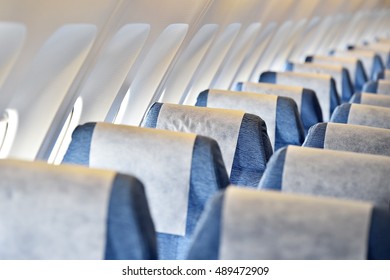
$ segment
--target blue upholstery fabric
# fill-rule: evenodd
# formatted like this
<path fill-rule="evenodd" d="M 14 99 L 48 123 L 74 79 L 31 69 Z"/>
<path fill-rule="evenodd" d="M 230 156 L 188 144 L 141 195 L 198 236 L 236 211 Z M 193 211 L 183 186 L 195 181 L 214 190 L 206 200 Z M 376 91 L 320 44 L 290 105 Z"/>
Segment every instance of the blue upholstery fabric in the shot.
<path fill-rule="evenodd" d="M 215 260 L 219 259 L 219 247 L 221 231 L 222 210 L 224 197 L 224 192 L 219 192 L 211 199 L 207 205 L 203 214 L 202 215 L 195 233 L 191 247 L 188 254 L 187 259 L 194 260 Z"/>
<path fill-rule="evenodd" d="M 259 82 L 272 83 L 276 83 L 276 80 L 277 72 L 267 71 L 261 74 L 259 78 Z"/>
<path fill-rule="evenodd" d="M 323 121 L 322 114 L 321 106 L 320 105 L 317 97 L 314 91 L 309 89 L 304 89 L 302 94 L 301 113 L 301 117 L 305 132 L 305 136 L 307 134 L 310 127 L 315 124 Z"/>
<path fill-rule="evenodd" d="M 303 143 L 305 135 L 304 129 L 301 120 L 296 103 L 291 98 L 283 97 L 278 97 L 277 102 L 276 120 L 275 141 L 275 152 L 279 149 L 288 145 L 299 145 L 299 146 Z"/>
<path fill-rule="evenodd" d="M 72 140 L 69 146 L 63 159 L 63 163 L 71 163 L 80 165 L 89 166 L 89 162 L 90 148 L 93 133 L 96 123 L 87 123 L 83 125 L 76 127 L 72 134 Z"/>
<path fill-rule="evenodd" d="M 278 96 L 277 101 L 276 117 L 275 140 L 275 151 L 285 146 L 290 145 L 301 145 L 304 140 L 305 134 L 302 122 L 298 110 L 297 106 L 294 100 L 290 98 Z M 196 106 L 207 107 L 208 90 L 207 90 L 200 93 L 197 100 Z M 238 182 L 237 182 L 233 184 L 243 184 Z M 245 145 L 250 146 L 247 142 Z"/>
<path fill-rule="evenodd" d="M 365 92 L 373 93 L 377 93 L 378 87 L 378 82 L 376 81 L 367 81 L 369 82 L 365 83 L 362 91 Z"/>
<path fill-rule="evenodd" d="M 234 156 L 232 170 L 230 176 L 230 182 L 234 184 L 238 184 L 252 187 L 256 187 L 266 167 L 266 163 L 272 154 L 272 147 L 267 132 L 265 122 L 260 117 L 245 113 L 241 124 Z M 157 123 L 158 115 L 162 105 L 161 103 L 155 103 L 150 109 L 145 119 L 144 126 L 147 127 L 156 127 L 151 125 Z M 199 105 L 201 104 L 206 100 L 207 102 L 207 91 L 201 94 L 198 98 Z"/>
<path fill-rule="evenodd" d="M 382 71 L 377 73 L 375 77 L 374 76 L 374 81 L 376 81 L 380 79 L 384 79 L 385 77 L 385 70 Z"/>
<path fill-rule="evenodd" d="M 191 171 L 189 201 L 186 228 L 186 237 L 169 234 L 157 233 L 157 238 L 158 242 L 160 259 L 184 259 L 189 249 L 190 244 L 195 228 L 207 202 L 216 191 L 224 189 L 229 183 L 228 177 L 225 169 L 218 145 L 215 141 L 209 138 L 198 136 L 195 141 Z M 210 178 L 215 180 L 218 184 L 212 184 Z M 210 166 L 211 163 L 215 166 Z"/>
<path fill-rule="evenodd" d="M 355 82 L 355 91 L 360 92 L 363 90 L 363 87 L 365 83 L 369 80 L 367 75 L 364 69 L 364 67 L 361 61 L 359 60 L 356 67 L 356 74 L 354 84 Z"/>
<path fill-rule="evenodd" d="M 282 188 L 282 181 L 285 159 L 286 159 L 287 147 L 285 147 L 275 152 L 271 158 L 268 163 L 267 168 L 262 177 L 259 184 L 259 188 L 262 189 L 276 190 L 280 191 Z"/>
<path fill-rule="evenodd" d="M 361 93 L 355 93 L 351 98 L 349 102 L 350 103 L 355 103 L 359 104 L 361 103 L 361 99 L 362 97 Z"/>
<path fill-rule="evenodd" d="M 379 55 L 375 55 L 374 58 L 372 73 L 371 72 L 370 79 L 373 80 L 374 80 L 377 75 L 385 69 L 384 63 Z"/>
<path fill-rule="evenodd" d="M 224 205 L 224 192 L 219 192 L 210 201 L 205 210 L 198 225 L 191 248 L 187 257 L 187 259 L 194 260 L 215 260 L 219 259 L 220 243 L 222 231 L 221 230 L 223 216 L 222 213 Z M 377 207 L 374 207 L 373 209 L 369 231 L 369 239 L 367 242 L 368 251 L 367 255 L 367 259 L 371 260 L 390 259 L 390 240 L 388 237 L 390 233 L 390 215 L 388 210 Z M 259 244 L 253 246 L 261 246 Z"/>
<path fill-rule="evenodd" d="M 150 214 L 143 186 L 138 180 L 130 176 L 118 174 L 114 180 L 110 198 L 107 223 L 107 239 L 105 255 L 105 259 L 123 259 L 157 259 L 157 246 L 154 226 Z"/>
<path fill-rule="evenodd" d="M 315 125 L 310 129 L 308 134 L 303 145 L 301 146 L 320 148 L 324 148 L 324 144 L 327 126 L 327 123 L 319 123 Z"/>
<path fill-rule="evenodd" d="M 341 123 L 348 123 L 348 119 L 350 110 L 351 108 L 351 104 L 343 104 L 337 107 L 332 115 L 330 122 Z"/>
<path fill-rule="evenodd" d="M 157 233 L 158 249 L 160 259 L 184 259 L 196 224 L 209 197 L 215 192 L 224 188 L 230 183 L 217 142 L 213 139 L 201 136 L 197 136 L 195 139 L 191 163 L 191 168 L 188 211 L 187 209 L 186 236 L 180 236 L 171 234 Z M 62 163 L 80 164 L 89 166 L 90 141 L 92 141 L 93 129 L 97 123 L 86 123 L 88 124 L 78 126 L 73 133 L 72 137 L 72 141 Z M 162 107 L 153 106 L 159 110 Z"/>

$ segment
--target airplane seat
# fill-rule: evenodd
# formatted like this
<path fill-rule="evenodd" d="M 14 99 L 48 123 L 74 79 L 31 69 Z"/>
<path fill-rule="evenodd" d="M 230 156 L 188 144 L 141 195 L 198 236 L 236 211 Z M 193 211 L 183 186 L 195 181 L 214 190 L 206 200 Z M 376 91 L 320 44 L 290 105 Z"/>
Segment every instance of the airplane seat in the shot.
<path fill-rule="evenodd" d="M 368 80 L 362 61 L 359 59 L 354 57 L 334 56 L 326 56 L 317 55 L 313 56 L 308 56 L 305 58 L 305 62 L 317 63 L 321 64 L 332 65 L 340 65 L 348 69 L 355 91 L 360 92 L 365 84 Z"/>
<path fill-rule="evenodd" d="M 350 103 L 362 104 L 369 105 L 384 107 L 390 107 L 390 95 L 388 96 L 382 94 L 362 93 L 355 93 L 352 97 L 350 101 Z"/>
<path fill-rule="evenodd" d="M 314 73 L 331 75 L 334 80 L 335 80 L 336 86 L 341 102 L 348 102 L 353 94 L 354 92 L 354 87 L 351 80 L 349 73 L 347 69 L 340 65 L 331 65 L 316 63 L 310 62 L 312 63 L 300 63 L 286 62 L 286 71 L 298 72 L 307 73 Z"/>
<path fill-rule="evenodd" d="M 289 146 L 276 152 L 270 160 L 266 170 L 259 184 L 260 189 L 280 190 L 279 191 L 305 194 L 317 196 L 325 196 L 353 200 L 360 200 L 369 202 L 384 208 L 389 209 L 390 192 L 390 158 L 386 156 L 313 148 L 303 147 Z"/>
<path fill-rule="evenodd" d="M 293 86 L 299 86 L 311 89 L 315 91 L 321 107 L 324 121 L 329 120 L 330 116 L 335 108 L 340 104 L 340 99 L 339 99 L 334 79 L 330 75 L 307 73 L 285 72 L 278 72 L 268 71 L 264 72 L 260 75 L 259 82 L 262 82 L 274 84 L 279 84 Z"/>
<path fill-rule="evenodd" d="M 134 177 L 110 171 L 91 169 L 79 166 L 55 166 L 40 162 L 34 162 L 8 159 L 0 161 L 0 175 L 2 179 L 0 183 L 0 225 L 1 229 L 0 236 L 2 247 L 0 251 L 0 259 L 46 260 L 51 259 L 63 260 L 70 259 L 88 260 L 107 259 L 157 259 L 156 240 L 153 223 L 151 218 L 142 183 Z"/>
<path fill-rule="evenodd" d="M 351 50 L 338 50 L 334 52 L 334 55 L 339 56 L 349 56 L 355 57 L 361 60 L 366 72 L 370 80 L 374 79 L 377 74 L 385 69 L 382 59 L 375 51 L 367 49 L 353 49 Z"/>
<path fill-rule="evenodd" d="M 193 231 L 206 202 L 213 193 L 226 187 L 229 183 L 228 175 L 224 166 L 220 150 L 215 140 L 194 134 L 167 131 L 106 123 L 87 123 L 76 128 L 72 136 L 72 141 L 63 162 L 119 171 L 126 174 L 133 174 L 143 182 L 157 234 L 159 259 L 181 259 L 185 256 Z"/>
<path fill-rule="evenodd" d="M 320 105 L 317 96 L 313 90 L 301 87 L 293 86 L 289 86 L 266 83 L 241 82 L 236 84 L 236 90 L 241 91 L 264 94 L 268 94 L 282 96 L 292 98 L 296 102 L 301 118 L 305 133 L 307 135 L 309 128 L 315 124 L 322 121 L 322 113 Z"/>
<path fill-rule="evenodd" d="M 308 147 L 326 149 L 352 152 L 373 154 L 390 156 L 390 130 L 381 128 L 377 128 L 365 126 L 334 123 L 319 123 L 311 128 L 307 137 L 303 145 L 304 147 Z"/>
<path fill-rule="evenodd" d="M 379 207 L 373 207 L 370 203 L 344 200 L 331 198 L 322 198 L 299 195 L 239 188 L 231 186 L 225 192 L 217 193 L 207 206 L 197 230 L 188 258 L 192 260 L 215 259 L 236 260 L 259 259 L 282 260 L 305 260 L 323 259 L 328 260 L 339 259 L 343 260 L 350 259 L 390 259 L 390 253 L 390 219 L 389 212 Z"/>
<path fill-rule="evenodd" d="M 213 108 L 234 109 L 242 110 L 248 113 L 256 115 L 263 119 L 267 126 L 267 133 L 270 139 L 272 145 L 275 151 L 287 145 L 301 145 L 304 140 L 304 131 L 302 122 L 295 101 L 291 98 L 274 95 L 263 95 L 254 93 L 222 90 L 210 89 L 202 92 L 198 95 L 196 106 Z"/>
<path fill-rule="evenodd" d="M 380 80 L 376 81 L 369 81 L 365 84 L 363 88 L 363 92 L 374 93 L 386 95 L 390 95 L 390 81 L 384 80 Z"/>
<path fill-rule="evenodd" d="M 369 126 L 374 127 L 390 129 L 390 124 L 388 121 L 390 118 L 390 108 L 361 104 L 348 104 L 346 103 L 339 106 L 334 112 L 330 121 L 329 122 L 340 123 Z"/>
<path fill-rule="evenodd" d="M 267 132 L 267 127 L 264 121 L 260 117 L 240 111 L 236 110 L 219 109 L 163 103 L 154 103 L 144 119 L 143 126 L 153 128 L 196 133 L 210 137 L 216 140 L 221 148 L 222 156 L 230 178 L 230 182 L 250 187 L 257 187 L 259 181 L 266 167 L 266 163 L 272 154 L 272 147 Z"/>
<path fill-rule="evenodd" d="M 381 80 L 390 80 L 390 70 L 388 69 L 386 69 L 382 71 L 378 73 L 377 73 L 376 77 L 374 77 L 375 82 L 376 81 Z"/>

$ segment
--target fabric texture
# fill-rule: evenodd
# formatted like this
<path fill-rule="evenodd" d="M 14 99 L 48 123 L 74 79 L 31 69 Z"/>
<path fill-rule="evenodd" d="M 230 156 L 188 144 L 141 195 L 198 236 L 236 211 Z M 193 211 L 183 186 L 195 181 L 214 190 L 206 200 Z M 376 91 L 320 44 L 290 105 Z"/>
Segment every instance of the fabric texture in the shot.
<path fill-rule="evenodd" d="M 353 259 L 365 259 L 367 254 L 368 230 L 370 223 L 372 205 L 367 203 L 342 201 L 324 198 L 316 199 L 309 197 L 283 194 L 275 192 L 264 192 L 230 187 L 226 191 L 222 214 L 223 220 L 221 227 L 220 259 Z"/>
<path fill-rule="evenodd" d="M 348 119 L 348 123 L 351 124 L 362 125 L 383 128 L 390 129 L 390 122 L 388 121 L 390 118 L 390 108 L 369 105 L 357 104 L 351 104 Z"/>
<path fill-rule="evenodd" d="M 373 154 L 390 156 L 390 131 L 386 129 L 377 128 L 365 126 L 333 123 L 322 123 L 313 127 L 310 131 L 303 146 L 329 149 L 334 150 Z"/>
<path fill-rule="evenodd" d="M 384 107 L 390 108 L 390 95 L 388 96 L 380 94 L 362 93 L 356 93 L 351 99 L 350 103 L 362 104 L 369 105 Z"/>
<path fill-rule="evenodd" d="M 0 259 L 101 259 L 105 258 L 118 259 L 141 259 L 154 258 L 156 253 L 153 243 L 156 237 L 145 230 L 145 237 L 135 243 L 131 240 L 137 235 L 132 229 L 145 225 L 151 226 L 150 219 L 147 214 L 143 214 L 144 221 L 136 219 L 132 214 L 124 213 L 124 217 L 112 217 L 112 199 L 117 200 L 113 190 L 119 187 L 128 190 L 142 189 L 142 184 L 132 177 L 126 176 L 121 177 L 113 172 L 66 165 L 56 166 L 38 162 L 27 162 L 15 160 L 0 160 L 2 179 L 0 189 L 0 206 L 7 215 L 2 217 L 1 225 L 3 229 L 0 234 L 0 243 L 4 245 L 0 253 Z M 127 231 L 123 228 L 117 226 L 125 221 L 130 224 L 131 230 Z M 118 207 L 124 207 L 132 211 L 132 204 L 119 203 Z M 140 206 L 139 209 L 142 214 L 148 205 Z M 133 247 L 126 247 L 130 242 Z"/>
<path fill-rule="evenodd" d="M 244 114 L 239 129 L 239 133 L 236 147 L 229 147 L 234 150 L 233 164 L 231 169 L 230 178 L 231 183 L 243 185 L 251 187 L 256 187 L 266 167 L 266 163 L 272 154 L 272 147 L 267 133 L 267 129 L 264 121 L 260 117 L 249 114 Z M 158 122 L 153 118 L 159 118 L 159 114 L 162 104 L 160 103 L 155 103 L 150 109 L 145 119 L 145 125 Z"/>
<path fill-rule="evenodd" d="M 390 158 L 386 156 L 382 156 L 317 149 L 302 147 L 288 146 L 282 176 L 282 190 L 286 192 L 291 192 L 315 195 L 367 201 L 372 203 L 380 207 L 389 207 L 390 190 Z"/>

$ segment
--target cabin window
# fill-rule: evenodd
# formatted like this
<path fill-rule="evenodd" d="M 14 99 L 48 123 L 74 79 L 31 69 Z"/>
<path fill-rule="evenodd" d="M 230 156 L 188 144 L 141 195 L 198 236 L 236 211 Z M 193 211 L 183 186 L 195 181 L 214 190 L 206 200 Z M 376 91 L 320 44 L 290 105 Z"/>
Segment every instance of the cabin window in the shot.
<path fill-rule="evenodd" d="M 18 115 L 16 111 L 12 109 L 7 109 L 4 114 L 0 121 L 0 158 L 7 158 L 10 152 L 16 133 L 18 125 Z"/>
<path fill-rule="evenodd" d="M 170 73 L 167 81 L 164 86 L 164 89 L 159 99 L 160 102 L 180 103 L 184 91 L 197 67 L 201 62 L 210 46 L 214 37 L 218 29 L 218 24 L 206 24 L 198 31 L 176 63 L 174 70 Z"/>
<path fill-rule="evenodd" d="M 184 98 L 183 103 L 191 105 L 195 104 L 198 94 L 209 87 L 211 83 L 213 75 L 217 72 L 218 68 L 221 64 L 237 36 L 239 32 L 241 27 L 241 23 L 233 23 L 226 27 L 226 28 L 215 41 L 210 48 L 202 62 L 202 63 L 193 76 L 189 84 L 184 92 Z"/>
<path fill-rule="evenodd" d="M 82 110 L 82 99 L 79 97 L 76 101 L 72 110 L 68 116 L 63 126 L 55 144 L 48 159 L 48 163 L 55 164 L 59 164 L 61 163 L 66 152 L 72 139 L 72 133 L 79 123 L 80 118 Z"/>
<path fill-rule="evenodd" d="M 116 118 L 114 122 L 131 125 L 139 125 L 142 120 L 143 116 L 150 104 L 150 102 L 157 101 L 156 96 L 158 96 L 157 90 L 161 81 L 162 81 L 170 65 L 181 45 L 188 31 L 188 24 L 171 24 L 163 30 L 154 43 L 146 56 L 142 64 L 136 72 L 136 75 L 127 92 L 120 107 Z"/>

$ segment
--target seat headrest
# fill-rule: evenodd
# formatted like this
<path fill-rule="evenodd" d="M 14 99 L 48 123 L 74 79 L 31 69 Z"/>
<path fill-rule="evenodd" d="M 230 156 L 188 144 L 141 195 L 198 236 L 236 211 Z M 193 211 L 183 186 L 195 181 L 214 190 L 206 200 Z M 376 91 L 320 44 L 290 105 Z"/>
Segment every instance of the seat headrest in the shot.
<path fill-rule="evenodd" d="M 267 82 L 287 85 L 300 86 L 311 89 L 315 91 L 321 107 L 324 121 L 329 120 L 330 115 L 333 111 L 340 103 L 334 79 L 330 75 L 310 73 L 284 72 L 266 72 L 261 74 L 259 81 L 262 82 Z"/>
<path fill-rule="evenodd" d="M 352 103 L 377 106 L 390 108 L 390 95 L 388 96 L 382 94 L 362 93 L 355 93 L 349 102 Z"/>
<path fill-rule="evenodd" d="M 168 130 L 190 132 L 208 136 L 216 140 L 221 148 L 223 158 L 229 173 L 231 182 L 243 182 L 244 185 L 252 186 L 261 176 L 264 171 L 266 163 L 272 152 L 272 148 L 266 131 L 266 127 L 264 121 L 260 117 L 237 110 L 219 109 L 200 107 L 169 104 L 155 103 L 148 112 L 143 125 Z"/>
<path fill-rule="evenodd" d="M 352 152 L 373 154 L 390 156 L 390 130 L 365 126 L 334 123 L 319 123 L 311 128 L 303 146 L 309 147 L 322 148 L 333 150 L 348 151 Z"/>
<path fill-rule="evenodd" d="M 319 196 L 326 196 L 367 201 L 384 208 L 389 208 L 390 192 L 390 158 L 386 156 L 373 155 L 331 150 L 326 150 L 303 147 L 290 146 L 286 149 L 282 149 L 276 153 L 271 159 L 264 175 L 259 184 L 260 188 L 270 189 L 280 189 L 287 192 L 292 192 L 301 193 Z"/>
<path fill-rule="evenodd" d="M 236 188 L 232 186 L 227 188 L 226 192 L 215 197 L 210 206 L 206 217 L 203 221 L 189 256 L 190 259 L 213 258 L 236 260 L 255 259 L 366 259 L 369 251 L 369 239 L 373 208 L 371 204 L 367 203 L 289 194 Z M 208 231 L 209 235 L 202 235 L 202 230 Z"/>
<path fill-rule="evenodd" d="M 1 226 L 0 240 L 3 245 L 0 254 L 0 259 L 100 259 L 104 258 L 113 259 L 135 259 L 156 258 L 156 248 L 153 224 L 149 212 L 142 184 L 133 177 L 118 174 L 114 172 L 73 166 L 54 166 L 39 162 L 27 162 L 16 160 L 1 160 L 0 205 L 2 216 L 0 220 Z"/>

